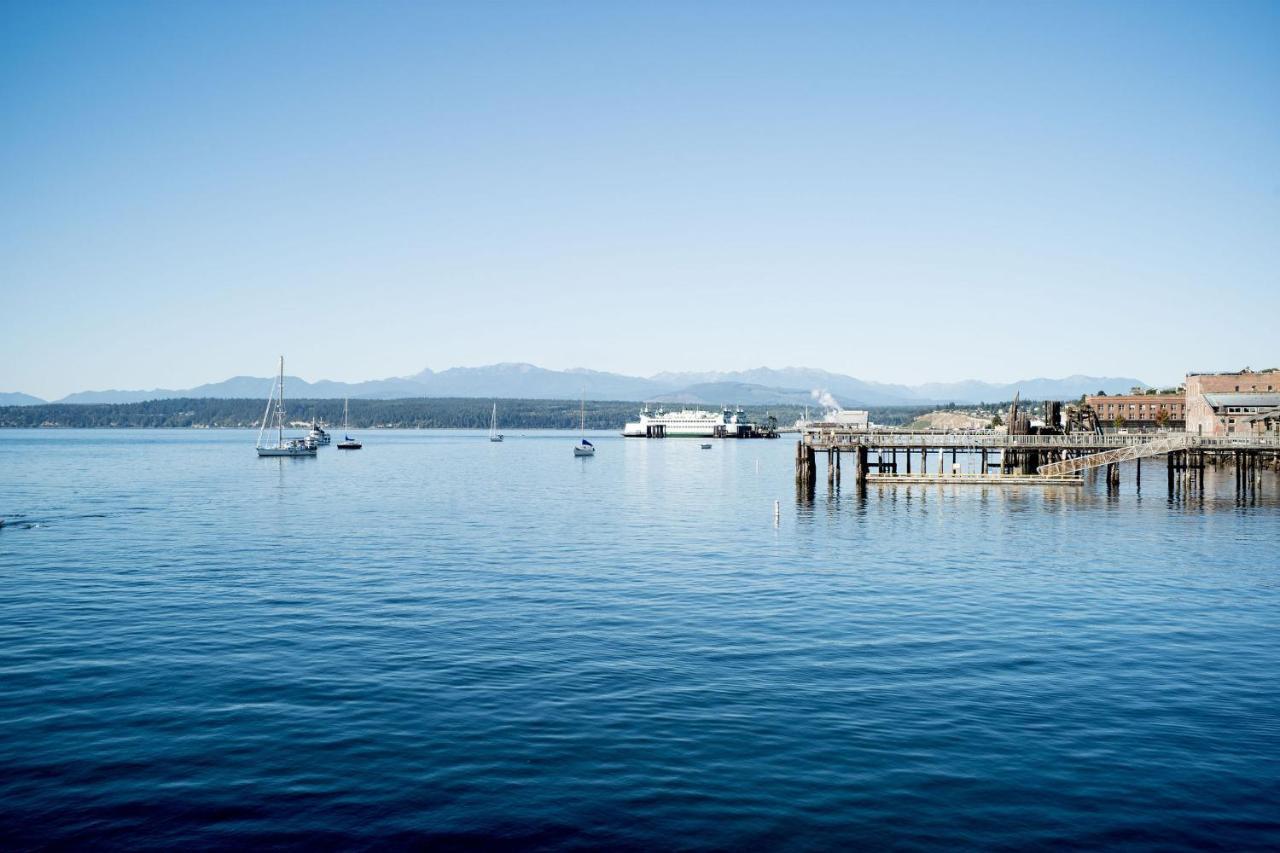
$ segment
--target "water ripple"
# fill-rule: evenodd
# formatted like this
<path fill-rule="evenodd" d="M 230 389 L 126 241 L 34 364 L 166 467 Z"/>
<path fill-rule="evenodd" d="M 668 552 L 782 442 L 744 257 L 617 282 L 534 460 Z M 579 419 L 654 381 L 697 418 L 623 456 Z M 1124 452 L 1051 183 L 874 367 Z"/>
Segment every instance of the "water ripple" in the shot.
<path fill-rule="evenodd" d="M 1128 847 L 1138 849 L 1260 849 L 1280 846 L 1280 668 L 1280 477 L 1243 502 L 1222 470 L 1202 499 L 1165 495 L 1163 482 L 1109 496 L 1101 482 L 1068 492 L 914 487 L 789 499 L 791 442 L 723 442 L 712 455 L 683 442 L 628 442 L 601 435 L 596 459 L 573 460 L 566 437 L 543 433 L 492 445 L 480 433 L 371 433 L 361 454 L 326 453 L 301 465 L 254 458 L 251 433 L 210 431 L 10 431 L 0 449 L 0 695 L 0 845 L 156 848 L 239 846 L 728 849 Z"/>

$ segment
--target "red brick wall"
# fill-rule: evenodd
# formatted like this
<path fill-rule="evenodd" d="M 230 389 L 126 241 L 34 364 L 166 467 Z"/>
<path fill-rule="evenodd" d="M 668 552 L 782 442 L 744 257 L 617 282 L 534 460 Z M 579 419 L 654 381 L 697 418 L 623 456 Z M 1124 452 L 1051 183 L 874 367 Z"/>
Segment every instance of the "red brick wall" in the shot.
<path fill-rule="evenodd" d="M 1139 425 L 1155 425 L 1158 412 L 1162 409 L 1168 411 L 1171 422 L 1182 422 L 1185 418 L 1184 409 L 1185 401 L 1182 394 L 1159 394 L 1157 395 L 1135 395 L 1089 396 L 1085 400 L 1096 412 L 1101 423 L 1105 426 L 1113 424 L 1117 415 L 1122 415 L 1128 424 Z"/>
<path fill-rule="evenodd" d="M 1257 393 L 1280 392 L 1280 372 L 1250 373 L 1187 374 L 1185 387 L 1186 397 L 1186 428 L 1188 432 L 1196 432 L 1206 435 L 1226 435 L 1226 425 L 1222 420 L 1214 417 L 1212 409 L 1202 397 L 1207 393 Z"/>

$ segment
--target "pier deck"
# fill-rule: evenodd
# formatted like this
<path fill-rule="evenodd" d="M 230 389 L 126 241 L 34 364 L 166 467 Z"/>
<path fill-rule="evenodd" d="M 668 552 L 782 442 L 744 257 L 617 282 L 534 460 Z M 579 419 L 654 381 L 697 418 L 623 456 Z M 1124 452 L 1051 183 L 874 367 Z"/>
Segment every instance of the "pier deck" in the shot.
<path fill-rule="evenodd" d="M 802 429 L 796 449 L 796 487 L 811 494 L 816 480 L 816 454 L 827 453 L 827 480 L 833 486 L 841 480 L 841 461 L 845 453 L 853 457 L 856 484 L 861 488 L 869 483 L 1019 484 L 1048 486 L 1081 484 L 1080 472 L 1105 467 L 1108 486 L 1118 485 L 1120 462 L 1133 462 L 1140 483 L 1142 459 L 1162 455 L 1166 457 L 1170 490 L 1174 487 L 1175 472 L 1202 485 L 1205 465 L 1234 465 L 1242 489 L 1257 483 L 1268 464 L 1280 470 L 1280 435 L 1202 436 L 1179 431 L 1151 433 L 1079 433 L 1040 435 L 1014 435 L 991 431 L 959 432 L 937 431 L 861 430 L 822 425 Z"/>
<path fill-rule="evenodd" d="M 870 430 L 859 431 L 809 427 L 801 432 L 801 443 L 818 451 L 835 449 L 848 451 L 860 446 L 876 450 L 918 448 L 971 450 L 1048 449 L 1099 452 L 1104 450 L 1148 444 L 1156 440 L 1173 438 L 1186 442 L 1185 448 L 1228 451 L 1241 450 L 1280 451 L 1280 437 L 1204 437 L 1182 432 L 1110 434 L 1076 433 L 1061 435 L 1010 435 L 994 432 L 969 432 Z"/>

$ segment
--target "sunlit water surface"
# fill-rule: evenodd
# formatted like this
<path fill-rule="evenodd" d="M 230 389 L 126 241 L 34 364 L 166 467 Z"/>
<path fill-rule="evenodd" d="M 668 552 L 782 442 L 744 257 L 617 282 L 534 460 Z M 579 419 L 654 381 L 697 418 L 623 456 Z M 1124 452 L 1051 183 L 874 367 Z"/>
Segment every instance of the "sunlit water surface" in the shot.
<path fill-rule="evenodd" d="M 0 847 L 64 844 L 138 847 L 401 844 L 820 849 L 852 845 L 901 848 L 1075 846 L 1262 848 L 1280 843 L 1280 480 L 1273 471 L 1242 501 L 1229 471 L 1212 474 L 1204 496 L 1169 496 L 1162 466 L 1148 462 L 1139 495 L 1128 468 L 1118 495 L 1099 480 L 1076 489 L 903 487 L 828 495 L 824 478 L 811 505 L 795 500 L 791 440 L 734 442 L 640 441 L 600 435 L 595 459 L 573 459 L 570 434 L 516 434 L 496 445 L 479 433 L 369 431 L 359 453 L 324 448 L 316 460 L 257 460 L 246 431 L 2 431 L 0 439 L 0 685 Z"/>

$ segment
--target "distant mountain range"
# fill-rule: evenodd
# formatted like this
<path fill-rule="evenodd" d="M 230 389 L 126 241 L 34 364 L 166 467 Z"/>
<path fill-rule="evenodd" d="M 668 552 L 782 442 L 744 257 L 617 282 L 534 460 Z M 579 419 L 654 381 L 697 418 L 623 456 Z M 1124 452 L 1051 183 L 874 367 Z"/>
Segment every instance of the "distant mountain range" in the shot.
<path fill-rule="evenodd" d="M 27 394 L 16 392 L 0 392 L 0 406 L 15 406 L 38 405 L 47 402 L 39 398 Z"/>
<path fill-rule="evenodd" d="M 321 380 L 313 383 L 286 376 L 286 393 L 293 398 L 333 399 L 338 398 L 389 399 L 419 397 L 447 397 L 573 399 L 583 393 L 595 400 L 668 402 L 706 405 L 813 404 L 826 394 L 846 407 L 1007 401 L 1020 392 L 1025 399 L 1071 399 L 1101 390 L 1109 394 L 1122 393 L 1146 384 L 1132 377 L 1093 377 L 1076 375 L 1059 379 L 1037 378 L 1004 384 L 970 381 L 908 385 L 877 383 L 813 368 L 759 368 L 745 371 L 662 373 L 647 378 L 581 369 L 558 371 L 520 363 L 505 363 L 481 367 L 426 370 L 412 376 L 348 383 Z M 272 387 L 273 378 L 240 376 L 188 389 L 81 391 L 52 402 L 74 404 L 126 403 L 169 398 L 265 398 Z M 0 405 L 32 405 L 47 402 L 24 393 L 0 393 Z"/>

